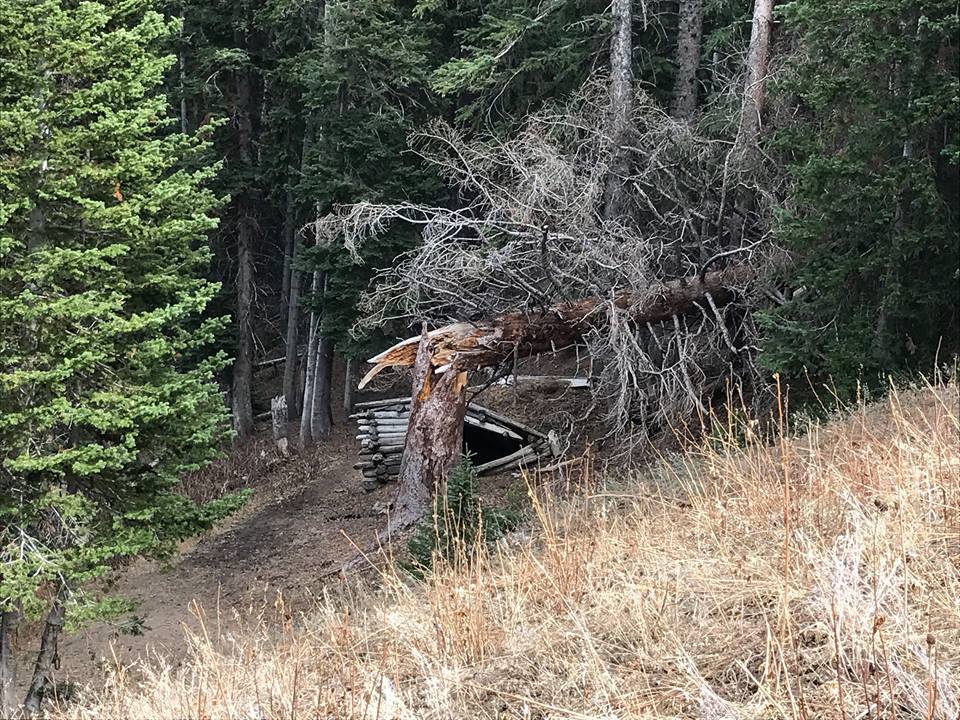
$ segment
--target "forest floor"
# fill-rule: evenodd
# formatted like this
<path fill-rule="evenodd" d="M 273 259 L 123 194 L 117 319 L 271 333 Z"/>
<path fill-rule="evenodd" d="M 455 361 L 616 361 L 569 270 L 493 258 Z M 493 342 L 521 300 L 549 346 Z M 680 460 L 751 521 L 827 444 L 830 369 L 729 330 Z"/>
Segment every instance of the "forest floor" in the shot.
<path fill-rule="evenodd" d="M 372 512 L 374 496 L 337 490 L 336 471 L 283 496 L 282 511 L 271 510 L 267 492 L 230 525 L 189 548 L 168 576 L 127 573 L 122 586 L 143 596 L 151 630 L 123 652 L 166 638 L 173 653 L 186 646 L 175 662 L 156 660 L 116 674 L 50 712 L 58 720 L 180 717 L 202 719 L 303 717 L 396 720 L 447 718 L 502 720 L 669 718 L 696 720 L 842 720 L 895 717 L 905 720 L 954 720 L 960 713 L 960 452 L 955 384 L 899 391 L 883 402 L 850 408 L 831 421 L 774 442 L 752 424 L 734 424 L 705 443 L 634 472 L 565 467 L 568 486 L 549 473 L 530 477 L 528 525 L 523 532 L 437 568 L 419 582 L 387 563 L 375 577 L 324 588 L 311 605 L 299 600 L 318 590 L 326 558 L 353 548 L 338 532 L 373 530 L 378 518 L 329 520 L 335 514 Z M 208 608 L 236 607 L 286 583 L 290 593 L 283 603 L 254 606 L 228 631 L 212 612 L 181 642 L 174 635 L 193 598 L 205 595 Z"/>
<path fill-rule="evenodd" d="M 166 563 L 138 560 L 114 572 L 108 580 L 112 594 L 136 602 L 136 609 L 120 618 L 95 624 L 61 640 L 58 684 L 98 684 L 116 664 L 136 667 L 139 660 L 156 659 L 178 667 L 189 651 L 187 636 L 209 618 L 218 623 L 220 632 L 228 632 L 235 620 L 282 597 L 284 609 L 292 615 L 315 606 L 318 596 L 336 582 L 337 569 L 371 543 L 387 522 L 387 509 L 397 489 L 392 483 L 367 493 L 360 489 L 358 472 L 352 468 L 357 459 L 356 427 L 335 403 L 332 436 L 316 448 L 281 459 L 274 446 L 268 423 L 258 425 L 257 434 L 229 451 L 224 458 L 184 481 L 184 492 L 198 501 L 217 499 L 224 491 L 247 489 L 252 496 L 237 513 L 207 533 L 183 543 L 178 554 Z M 567 412 L 579 406 L 557 388 L 517 394 L 514 389 L 489 389 L 483 397 L 532 425 L 558 411 Z M 481 478 L 481 491 L 487 503 L 502 504 L 507 488 L 517 480 L 509 473 Z M 266 373 L 258 377 L 256 402 L 268 408 L 270 396 L 279 392 L 279 375 Z M 403 377 L 382 383 L 375 395 L 400 396 L 407 390 L 407 378 Z M 334 375 L 335 398 L 342 393 L 345 372 L 338 362 Z M 297 429 L 291 424 L 291 439 L 295 441 Z"/>
<path fill-rule="evenodd" d="M 227 482 L 253 490 L 250 499 L 238 513 L 204 535 L 184 543 L 179 554 L 167 563 L 139 560 L 117 571 L 110 581 L 113 594 L 136 602 L 134 612 L 111 622 L 101 622 L 62 640 L 60 682 L 81 684 L 102 682 L 104 673 L 118 665 L 136 666 L 138 660 L 160 659 L 178 667 L 188 652 L 188 631 L 200 632 L 202 620 L 218 623 L 220 632 L 229 632 L 232 623 L 252 609 L 274 604 L 280 596 L 286 611 L 293 614 L 314 606 L 319 594 L 337 580 L 337 569 L 369 544 L 386 524 L 388 507 L 397 487 L 391 483 L 370 492 L 361 491 L 357 471 L 352 468 L 356 455 L 355 427 L 341 420 L 323 446 L 279 462 L 266 427 L 201 479 L 206 484 L 218 471 L 228 475 L 244 468 L 248 474 Z M 482 479 L 486 496 L 501 498 L 512 477 L 507 475 Z"/>
<path fill-rule="evenodd" d="M 176 665 L 186 651 L 184 629 L 199 629 L 198 609 L 209 615 L 218 612 L 221 622 L 229 620 L 233 610 L 272 601 L 280 592 L 291 609 L 308 604 L 323 582 L 316 580 L 356 553 L 354 545 L 365 546 L 385 522 L 380 514 L 394 489 L 389 485 L 368 493 L 361 492 L 352 465 L 355 459 L 351 427 L 341 423 L 324 446 L 266 469 L 243 484 L 253 491 L 250 499 L 238 513 L 208 533 L 185 543 L 180 554 L 167 564 L 140 560 L 117 572 L 112 589 L 115 594 L 136 601 L 135 620 L 122 623 L 101 623 L 64 640 L 61 651 L 61 667 L 70 682 L 93 681 L 103 660 L 115 658 L 125 664 L 155 652 Z M 272 453 L 267 440 L 257 437 L 249 442 L 245 454 Z"/>

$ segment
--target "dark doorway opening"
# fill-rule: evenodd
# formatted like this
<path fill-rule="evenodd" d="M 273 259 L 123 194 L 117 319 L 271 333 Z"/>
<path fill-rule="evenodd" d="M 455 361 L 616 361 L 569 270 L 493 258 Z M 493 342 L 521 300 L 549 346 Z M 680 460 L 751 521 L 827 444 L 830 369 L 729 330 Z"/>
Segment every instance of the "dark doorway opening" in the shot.
<path fill-rule="evenodd" d="M 523 447 L 523 441 L 467 423 L 464 424 L 464 453 L 469 455 L 474 466 L 483 464 L 510 455 Z"/>

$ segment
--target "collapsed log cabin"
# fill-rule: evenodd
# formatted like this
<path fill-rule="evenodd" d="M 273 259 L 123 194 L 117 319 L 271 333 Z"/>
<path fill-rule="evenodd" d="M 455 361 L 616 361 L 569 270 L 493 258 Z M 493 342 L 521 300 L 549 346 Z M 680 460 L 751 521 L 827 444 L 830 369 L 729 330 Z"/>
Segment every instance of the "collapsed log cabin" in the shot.
<path fill-rule="evenodd" d="M 465 409 L 463 432 L 463 453 L 471 458 L 478 475 L 501 472 L 531 463 L 548 456 L 553 457 L 558 451 L 557 442 L 547 435 L 516 420 L 495 412 L 476 403 L 469 403 Z M 358 432 L 356 438 L 360 444 L 359 461 L 353 466 L 361 474 L 361 486 L 368 491 L 386 481 L 396 479 L 399 474 L 402 454 L 406 443 L 410 417 L 412 398 L 406 397 L 359 403 L 356 407 L 358 411 L 349 417 L 357 422 Z"/>

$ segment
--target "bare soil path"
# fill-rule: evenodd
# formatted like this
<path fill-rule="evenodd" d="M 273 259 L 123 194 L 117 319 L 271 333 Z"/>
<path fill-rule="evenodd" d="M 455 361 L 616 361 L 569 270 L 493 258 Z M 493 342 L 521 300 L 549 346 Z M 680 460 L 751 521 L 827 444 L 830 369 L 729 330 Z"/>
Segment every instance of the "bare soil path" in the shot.
<path fill-rule="evenodd" d="M 179 555 L 166 565 L 140 560 L 114 574 L 112 592 L 139 603 L 134 615 L 109 623 L 99 623 L 61 641 L 61 680 L 83 683 L 97 680 L 105 668 L 119 661 L 126 664 L 158 654 L 177 664 L 186 652 L 185 629 L 198 630 L 197 606 L 209 617 L 219 616 L 221 623 L 229 623 L 234 613 L 275 600 L 278 592 L 293 612 L 306 608 L 323 583 L 322 576 L 355 553 L 355 546 L 365 546 L 386 521 L 381 512 L 396 488 L 391 485 L 366 494 L 360 490 L 356 471 L 352 469 L 356 452 L 352 426 L 340 423 L 332 438 L 319 449 L 277 463 L 251 481 L 253 496 L 239 513 L 207 534 L 184 544 Z M 254 452 L 259 452 L 270 443 L 254 443 Z"/>

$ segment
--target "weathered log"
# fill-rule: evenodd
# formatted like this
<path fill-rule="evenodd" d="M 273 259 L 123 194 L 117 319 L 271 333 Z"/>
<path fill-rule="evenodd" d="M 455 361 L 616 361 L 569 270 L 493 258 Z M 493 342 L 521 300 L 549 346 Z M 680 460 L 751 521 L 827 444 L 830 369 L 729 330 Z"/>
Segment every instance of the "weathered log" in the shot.
<path fill-rule="evenodd" d="M 398 418 L 394 419 L 376 419 L 358 420 L 358 426 L 363 427 L 388 428 L 404 427 L 409 424 L 408 418 Z"/>
<path fill-rule="evenodd" d="M 477 473 L 489 472 L 495 470 L 500 470 L 517 465 L 525 460 L 536 458 L 539 454 L 539 450 L 536 446 L 527 445 L 511 454 L 477 466 L 475 469 Z"/>
<path fill-rule="evenodd" d="M 367 478 L 365 477 L 361 479 L 361 489 L 365 491 L 371 491 L 375 490 L 380 487 L 383 483 L 382 481 L 376 478 Z"/>
<path fill-rule="evenodd" d="M 378 463 L 384 459 L 384 455 L 380 452 L 372 453 L 366 452 L 368 453 L 361 453 L 360 456 L 363 461 L 367 462 Z"/>
<path fill-rule="evenodd" d="M 395 405 L 399 407 L 406 405 L 407 399 L 405 398 L 391 398 L 380 400 L 368 401 L 356 403 L 355 406 L 356 410 L 387 407 Z"/>
<path fill-rule="evenodd" d="M 511 429 L 495 423 L 486 422 L 480 419 L 469 416 L 465 416 L 465 423 L 467 424 L 482 429 L 488 432 L 497 434 L 517 440 L 522 440 L 522 437 Z"/>
<path fill-rule="evenodd" d="M 459 371 L 494 366 L 510 356 L 536 354 L 574 343 L 602 321 L 611 305 L 639 324 L 660 322 L 696 309 L 709 292 L 715 305 L 727 304 L 734 296 L 733 288 L 747 284 L 754 277 L 754 270 L 745 264 L 690 277 L 664 282 L 650 292 L 621 292 L 610 299 L 595 297 L 560 303 L 547 311 L 538 313 L 516 312 L 506 314 L 485 323 L 456 323 L 426 333 L 430 365 L 440 373 L 451 367 Z M 410 367 L 414 365 L 422 338 L 408 338 L 369 360 L 374 366 L 359 383 L 361 389 L 384 369 L 390 367 Z"/>

